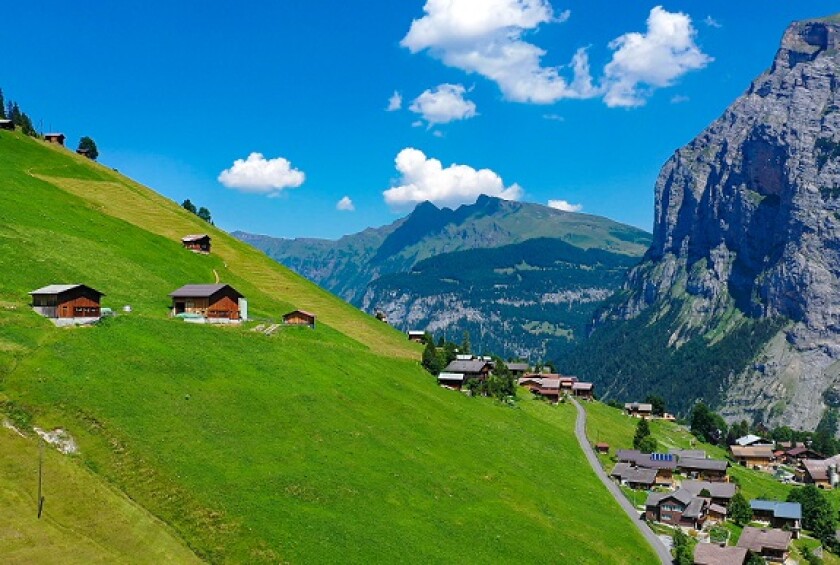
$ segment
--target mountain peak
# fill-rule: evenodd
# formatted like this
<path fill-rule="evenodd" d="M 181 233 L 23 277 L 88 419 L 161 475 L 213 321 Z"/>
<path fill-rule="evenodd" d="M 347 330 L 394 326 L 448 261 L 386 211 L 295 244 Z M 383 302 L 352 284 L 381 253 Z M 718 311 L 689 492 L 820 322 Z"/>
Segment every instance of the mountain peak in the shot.
<path fill-rule="evenodd" d="M 774 64 L 774 70 L 780 67 L 790 69 L 801 63 L 812 61 L 826 52 L 833 53 L 840 47 L 840 14 L 819 19 L 798 21 L 791 24 L 784 33 Z"/>

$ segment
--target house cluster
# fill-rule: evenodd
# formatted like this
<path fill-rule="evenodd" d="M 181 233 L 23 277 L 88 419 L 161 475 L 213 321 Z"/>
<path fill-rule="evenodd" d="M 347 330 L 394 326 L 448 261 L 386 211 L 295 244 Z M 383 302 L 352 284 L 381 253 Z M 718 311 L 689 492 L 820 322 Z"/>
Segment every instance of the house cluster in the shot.
<path fill-rule="evenodd" d="M 700 450 L 672 450 L 668 453 L 660 453 L 644 454 L 637 450 L 622 449 L 616 452 L 617 463 L 609 475 L 622 484 L 635 488 L 651 489 L 655 486 L 674 488 L 679 484 L 678 476 L 714 483 L 727 481 L 728 461 L 708 458 L 705 452 Z"/>
<path fill-rule="evenodd" d="M 557 374 L 535 373 L 529 373 L 518 378 L 518 385 L 528 389 L 533 394 L 554 403 L 558 402 L 562 396 L 572 396 L 588 400 L 594 400 L 594 383 L 580 381 L 574 376 L 565 376 Z"/>
<path fill-rule="evenodd" d="M 695 548 L 694 559 L 694 565 L 743 565 L 748 562 L 750 555 L 758 556 L 768 562 L 784 563 L 788 560 L 793 533 L 782 529 L 747 526 L 743 530 L 736 546 L 722 546 L 711 543 L 698 543 Z"/>
<path fill-rule="evenodd" d="M 643 419 L 653 419 L 655 418 L 672 421 L 676 420 L 675 416 L 666 412 L 660 416 L 654 415 L 653 410 L 653 405 L 649 403 L 642 403 L 634 402 L 632 403 L 625 403 L 624 408 L 625 414 L 632 417 Z"/>
<path fill-rule="evenodd" d="M 800 442 L 774 442 L 754 434 L 750 434 L 737 439 L 729 448 L 732 458 L 741 465 L 752 469 L 775 473 L 776 477 L 781 480 L 806 484 L 813 484 L 822 489 L 834 489 L 840 484 L 840 455 L 826 457 Z"/>

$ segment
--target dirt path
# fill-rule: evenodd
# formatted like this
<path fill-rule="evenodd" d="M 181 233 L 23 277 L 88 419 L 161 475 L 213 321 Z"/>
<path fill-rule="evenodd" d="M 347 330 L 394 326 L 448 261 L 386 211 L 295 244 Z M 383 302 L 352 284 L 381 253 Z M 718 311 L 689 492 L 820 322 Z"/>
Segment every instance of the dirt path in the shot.
<path fill-rule="evenodd" d="M 639 512 L 627 499 L 619 488 L 607 475 L 603 469 L 586 435 L 586 412 L 577 400 L 573 400 L 577 410 L 577 417 L 575 427 L 575 433 L 582 450 L 596 474 L 622 508 L 628 515 L 659 557 L 663 564 L 672 564 L 672 557 L 670 552 L 656 535 L 640 517 Z"/>

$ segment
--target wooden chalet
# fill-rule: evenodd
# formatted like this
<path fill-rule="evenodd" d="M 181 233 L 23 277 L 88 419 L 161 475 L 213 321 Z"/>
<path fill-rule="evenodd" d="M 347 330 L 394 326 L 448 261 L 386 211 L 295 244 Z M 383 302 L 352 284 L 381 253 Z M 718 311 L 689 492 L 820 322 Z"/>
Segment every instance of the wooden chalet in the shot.
<path fill-rule="evenodd" d="M 687 490 L 682 488 L 674 492 L 650 492 L 645 504 L 645 520 L 696 529 L 701 529 L 706 519 L 709 505 L 708 499 L 694 496 Z"/>
<path fill-rule="evenodd" d="M 824 460 L 826 457 L 805 446 L 797 446 L 780 453 L 774 452 L 777 458 L 784 460 L 787 464 L 796 465 L 805 459 L 814 460 Z"/>
<path fill-rule="evenodd" d="M 450 363 L 441 373 L 438 378 L 439 383 L 450 388 L 460 389 L 469 380 L 474 379 L 478 381 L 485 381 L 490 374 L 493 366 L 490 362 L 480 359 L 456 359 Z"/>
<path fill-rule="evenodd" d="M 840 473 L 838 473 L 838 465 L 840 465 L 840 454 L 827 459 L 815 460 L 807 459 L 801 460 L 802 470 L 796 470 L 802 481 L 807 484 L 813 484 L 819 488 L 826 489 L 834 489 L 840 482 Z"/>
<path fill-rule="evenodd" d="M 42 316 L 53 319 L 82 319 L 86 320 L 99 319 L 101 315 L 101 308 L 100 304 L 103 293 L 83 284 L 54 284 L 31 291 L 33 309 Z"/>
<path fill-rule="evenodd" d="M 731 445 L 730 449 L 733 459 L 741 465 L 753 469 L 768 469 L 774 459 L 773 449 L 769 446 L 765 445 L 748 445 L 744 446 L 738 445 Z"/>
<path fill-rule="evenodd" d="M 195 316 L 207 319 L 209 321 L 241 321 L 241 308 L 244 304 L 244 296 L 228 284 L 218 283 L 216 284 L 188 284 L 174 291 L 168 295 L 172 298 L 171 313 L 174 316 L 184 315 L 185 319 Z"/>
<path fill-rule="evenodd" d="M 511 375 L 517 378 L 524 376 L 528 372 L 529 368 L 528 363 L 522 362 L 506 362 L 506 366 Z"/>
<path fill-rule="evenodd" d="M 66 136 L 62 133 L 45 133 L 44 136 L 45 141 L 63 146 L 65 145 Z"/>
<path fill-rule="evenodd" d="M 658 471 L 655 469 L 651 469 L 639 467 L 635 467 L 628 463 L 624 462 L 617 462 L 610 474 L 610 476 L 620 484 L 632 488 L 649 490 L 653 488 L 657 485 L 657 479 Z"/>
<path fill-rule="evenodd" d="M 423 343 L 425 340 L 425 332 L 417 330 L 410 330 L 407 332 L 408 340 L 417 343 Z"/>
<path fill-rule="evenodd" d="M 594 400 L 594 387 L 593 383 L 587 382 L 573 382 L 572 387 L 572 394 L 576 397 L 582 398 L 588 400 Z"/>
<path fill-rule="evenodd" d="M 789 549 L 792 537 L 792 533 L 781 529 L 761 528 L 748 526 L 744 527 L 736 547 L 744 548 L 751 552 L 764 558 L 769 561 L 780 562 L 786 562 L 789 556 Z"/>
<path fill-rule="evenodd" d="M 714 482 L 727 481 L 727 470 L 729 466 L 729 462 L 725 460 L 705 458 L 685 457 L 679 457 L 677 467 L 680 471 L 689 477 L 695 479 Z"/>
<path fill-rule="evenodd" d="M 284 315 L 283 316 L 283 322 L 287 325 L 291 325 L 308 326 L 315 329 L 316 323 L 316 314 L 302 310 L 295 310 Z"/>
<path fill-rule="evenodd" d="M 600 442 L 595 444 L 595 449 L 597 453 L 602 454 L 609 454 L 610 447 L 608 443 Z"/>
<path fill-rule="evenodd" d="M 183 247 L 197 253 L 209 254 L 211 251 L 211 239 L 209 235 L 205 234 L 191 234 L 181 238 L 181 240 Z"/>
<path fill-rule="evenodd" d="M 763 522 L 767 522 L 772 528 L 781 528 L 793 532 L 794 538 L 798 538 L 799 531 L 801 530 L 802 508 L 800 502 L 782 502 L 769 500 L 755 499 L 750 501 L 750 505 L 753 515 L 753 520 Z"/>
<path fill-rule="evenodd" d="M 680 487 L 687 490 L 694 496 L 700 496 L 705 490 L 709 495 L 704 497 L 709 498 L 711 503 L 717 505 L 727 508 L 737 491 L 737 487 L 734 483 L 728 482 L 714 482 L 695 480 L 683 480 Z"/>
<path fill-rule="evenodd" d="M 624 408 L 625 414 L 637 418 L 648 419 L 652 417 L 652 412 L 653 408 L 651 403 L 637 403 L 625 403 Z"/>
<path fill-rule="evenodd" d="M 15 126 L 12 120 L 6 119 L 0 119 L 0 129 L 5 130 L 13 131 L 15 130 Z"/>

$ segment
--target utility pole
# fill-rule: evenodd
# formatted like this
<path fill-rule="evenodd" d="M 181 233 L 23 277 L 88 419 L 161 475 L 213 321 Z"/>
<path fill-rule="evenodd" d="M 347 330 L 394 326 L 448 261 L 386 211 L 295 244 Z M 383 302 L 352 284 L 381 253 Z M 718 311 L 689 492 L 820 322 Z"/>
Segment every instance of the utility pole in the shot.
<path fill-rule="evenodd" d="M 42 494 L 42 486 L 43 464 L 43 438 L 39 438 L 39 458 L 38 481 L 38 503 L 37 516 L 40 520 L 42 513 L 45 499 Z"/>

